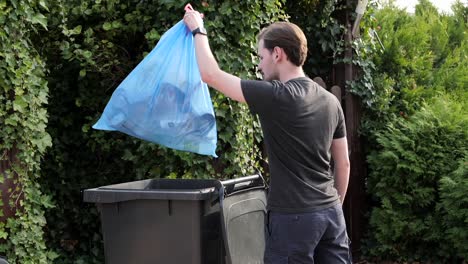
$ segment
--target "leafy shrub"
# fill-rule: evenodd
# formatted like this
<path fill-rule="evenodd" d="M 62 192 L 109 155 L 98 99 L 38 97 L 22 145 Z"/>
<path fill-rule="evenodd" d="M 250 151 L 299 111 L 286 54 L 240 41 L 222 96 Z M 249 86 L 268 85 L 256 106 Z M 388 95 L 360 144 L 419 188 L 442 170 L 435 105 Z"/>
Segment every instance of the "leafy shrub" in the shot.
<path fill-rule="evenodd" d="M 466 226 L 466 218 L 461 221 L 460 218 L 467 212 L 463 210 L 466 198 L 448 206 L 457 196 L 468 191 L 466 187 L 466 171 L 457 169 L 466 157 L 468 149 L 468 117 L 464 110 L 467 106 L 466 100 L 460 102 L 448 96 L 441 96 L 432 100 L 409 118 L 400 117 L 390 124 L 382 131 L 376 135 L 379 150 L 374 150 L 368 157 L 370 171 L 368 181 L 369 192 L 377 199 L 378 203 L 371 211 L 370 224 L 369 254 L 396 260 L 454 260 L 456 251 L 460 254 L 465 246 L 460 245 L 464 240 L 456 241 L 458 235 L 466 237 L 466 230 L 454 236 L 453 232 L 460 226 Z M 457 191 L 449 188 L 454 181 L 462 183 Z M 454 247 L 446 245 L 459 245 Z M 452 221 L 455 225 L 451 226 Z"/>
<path fill-rule="evenodd" d="M 466 74 L 468 71 L 468 38 L 461 42 L 461 45 L 457 47 L 452 51 L 449 54 L 444 60 L 443 64 L 440 67 L 436 73 L 435 77 L 434 84 L 438 90 L 444 90 L 449 91 L 452 93 L 464 93 L 468 86 L 468 75 Z"/>
<path fill-rule="evenodd" d="M 453 4 L 454 15 L 438 14 L 437 9 L 428 0 L 422 0 L 416 7 L 416 14 L 411 14 L 399 9 L 391 3 L 377 9 L 374 4 L 370 6 L 362 24 L 362 38 L 353 41 L 357 52 L 353 62 L 362 69 L 358 79 L 352 82 L 349 87 L 350 91 L 360 97 L 365 108 L 361 131 L 373 145 L 374 132 L 378 132 L 382 127 L 396 116 L 411 116 L 413 112 L 418 110 L 424 101 L 447 91 L 451 93 L 465 90 L 468 84 L 467 72 L 467 37 L 464 33 L 466 29 L 466 7 L 460 2 Z"/>
<path fill-rule="evenodd" d="M 459 161 L 459 166 L 451 175 L 442 177 L 440 181 L 440 186 L 441 200 L 436 207 L 442 216 L 443 229 L 446 242 L 442 245 L 447 252 L 454 252 L 454 255 L 464 259 L 468 259 L 468 232 L 466 227 L 468 223 L 468 197 L 466 194 L 468 190 L 468 152 L 465 152 L 464 158 Z"/>

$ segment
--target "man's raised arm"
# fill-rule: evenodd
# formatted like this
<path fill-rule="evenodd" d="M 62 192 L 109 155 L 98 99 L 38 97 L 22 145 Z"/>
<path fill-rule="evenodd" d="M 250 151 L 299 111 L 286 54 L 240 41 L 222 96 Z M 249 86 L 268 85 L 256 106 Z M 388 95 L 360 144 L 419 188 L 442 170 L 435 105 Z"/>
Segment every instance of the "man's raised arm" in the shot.
<path fill-rule="evenodd" d="M 231 74 L 227 73 L 220 69 L 218 64 L 210 48 L 207 35 L 201 30 L 197 30 L 202 32 L 194 34 L 194 38 L 197 62 L 199 67 L 202 80 L 210 86 L 224 94 L 226 96 L 240 102 L 246 102 L 241 89 L 241 79 L 238 77 Z M 192 32 L 197 29 L 204 29 L 203 21 L 199 12 L 197 11 L 186 11 L 184 18 L 184 22 Z"/>

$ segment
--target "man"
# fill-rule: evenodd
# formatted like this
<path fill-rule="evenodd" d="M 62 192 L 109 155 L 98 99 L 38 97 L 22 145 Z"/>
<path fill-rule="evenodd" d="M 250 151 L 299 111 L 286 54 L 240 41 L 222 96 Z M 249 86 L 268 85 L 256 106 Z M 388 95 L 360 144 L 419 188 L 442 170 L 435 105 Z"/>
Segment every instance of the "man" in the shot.
<path fill-rule="evenodd" d="M 210 49 L 208 40 L 201 16 L 197 11 L 187 11 L 184 17 L 184 22 L 194 35 L 197 61 L 203 81 L 232 99 L 247 103 L 252 112 L 259 115 L 269 160 L 270 172 L 270 188 L 268 196 L 268 220 L 266 226 L 266 244 L 264 260 L 266 264 L 301 263 L 351 263 L 348 241 L 342 207 L 347 188 L 349 176 L 349 163 L 344 118 L 342 109 L 338 101 L 333 95 L 305 76 L 302 68 L 307 54 L 307 41 L 301 29 L 292 23 L 283 22 L 275 23 L 262 30 L 258 37 L 258 53 L 260 61 L 258 67 L 263 76 L 264 81 L 243 80 L 220 69 Z M 334 161 L 334 177 L 330 172 L 330 161 L 332 157 Z"/>

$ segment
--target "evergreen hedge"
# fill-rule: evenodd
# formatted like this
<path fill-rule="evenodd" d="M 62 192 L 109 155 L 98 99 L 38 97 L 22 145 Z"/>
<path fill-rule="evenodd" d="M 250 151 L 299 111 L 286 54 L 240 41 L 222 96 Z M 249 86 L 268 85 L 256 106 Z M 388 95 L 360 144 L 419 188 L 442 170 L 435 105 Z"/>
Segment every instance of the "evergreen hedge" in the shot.
<path fill-rule="evenodd" d="M 432 261 L 448 263 L 456 263 L 467 258 L 466 246 L 468 242 L 467 217 L 468 200 L 466 196 L 468 189 L 467 157 L 468 149 L 468 117 L 465 110 L 468 105 L 466 101 L 461 103 L 447 96 L 434 98 L 408 119 L 401 118 L 390 124 L 376 135 L 379 150 L 372 151 L 368 157 L 370 171 L 368 181 L 368 191 L 378 200 L 378 205 L 371 210 L 370 225 L 369 253 L 380 258 L 405 261 Z"/>
<path fill-rule="evenodd" d="M 466 258 L 466 218 L 466 200 L 460 194 L 468 192 L 466 167 L 467 129 L 466 103 L 468 98 L 467 34 L 466 36 L 468 7 L 457 1 L 452 7 L 453 14 L 440 14 L 428 0 L 420 0 L 413 15 L 399 9 L 391 3 L 379 8 L 372 4 L 363 22 L 362 39 L 354 41 L 358 58 L 355 63 L 361 67 L 361 77 L 350 85 L 350 91 L 360 96 L 364 104 L 364 116 L 360 130 L 365 142 L 369 173 L 366 186 L 370 203 L 370 224 L 363 248 L 367 256 L 378 259 L 406 262 L 418 261 L 441 263 L 459 263 Z"/>

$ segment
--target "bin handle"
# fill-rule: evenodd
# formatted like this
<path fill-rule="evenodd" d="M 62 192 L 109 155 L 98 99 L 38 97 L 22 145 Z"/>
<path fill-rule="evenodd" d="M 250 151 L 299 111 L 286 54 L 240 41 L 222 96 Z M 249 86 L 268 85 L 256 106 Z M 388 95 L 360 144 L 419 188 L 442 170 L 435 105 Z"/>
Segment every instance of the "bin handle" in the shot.
<path fill-rule="evenodd" d="M 213 204 L 218 200 L 222 206 L 224 198 L 240 192 L 246 191 L 254 189 L 264 189 L 268 190 L 268 186 L 266 182 L 260 172 L 255 175 L 238 178 L 222 181 L 216 181 L 215 188 L 217 191 L 217 195 L 212 202 Z M 248 188 L 242 188 L 235 191 L 236 184 L 245 183 L 250 181 L 251 183 L 245 186 Z M 255 186 L 255 181 L 258 181 Z"/>
<path fill-rule="evenodd" d="M 223 196 L 228 196 L 241 192 L 248 190 L 255 189 L 268 189 L 268 187 L 264 179 L 260 173 L 256 175 L 255 175 L 238 178 L 222 181 L 219 182 L 222 188 L 218 188 L 222 193 Z M 236 190 L 236 187 L 242 183 L 248 183 L 243 185 L 245 186 L 240 186 Z"/>
<path fill-rule="evenodd" d="M 240 178 L 238 178 L 222 181 L 221 182 L 224 186 L 233 185 L 240 183 L 252 181 L 262 179 L 263 184 L 264 182 L 264 180 L 262 176 L 260 175 L 251 175 L 253 176 L 248 176 Z"/>

